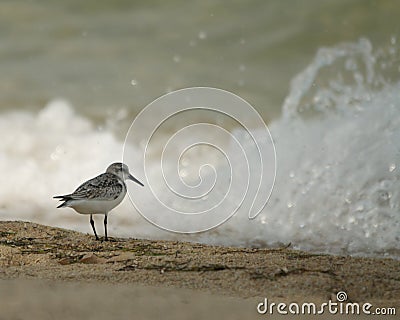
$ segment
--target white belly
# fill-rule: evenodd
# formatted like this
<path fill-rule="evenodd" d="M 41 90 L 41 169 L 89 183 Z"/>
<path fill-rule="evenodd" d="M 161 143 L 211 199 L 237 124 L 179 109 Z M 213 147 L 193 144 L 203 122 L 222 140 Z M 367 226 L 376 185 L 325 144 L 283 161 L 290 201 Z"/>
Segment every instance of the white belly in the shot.
<path fill-rule="evenodd" d="M 72 200 L 67 206 L 72 208 L 81 214 L 103 214 L 107 213 L 121 203 L 124 197 L 125 193 L 121 193 L 121 194 L 118 198 L 111 200 Z"/>

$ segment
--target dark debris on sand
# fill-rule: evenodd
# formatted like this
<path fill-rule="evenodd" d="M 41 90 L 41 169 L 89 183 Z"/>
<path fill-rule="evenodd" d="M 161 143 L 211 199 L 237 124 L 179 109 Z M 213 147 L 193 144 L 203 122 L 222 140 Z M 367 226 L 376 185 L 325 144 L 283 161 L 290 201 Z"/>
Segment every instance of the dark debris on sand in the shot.
<path fill-rule="evenodd" d="M 94 237 L 77 232 L 26 222 L 0 222 L 0 279 L 35 278 L 51 281 L 76 281 L 114 283 L 126 283 L 196 289 L 214 293 L 240 297 L 277 297 L 284 300 L 318 299 L 322 301 L 332 298 L 337 291 L 345 291 L 352 302 L 373 301 L 390 305 L 398 305 L 400 300 L 400 261 L 388 259 L 360 258 L 315 254 L 292 250 L 288 248 L 272 249 L 237 248 L 210 246 L 195 243 L 114 238 L 107 242 L 95 241 Z"/>

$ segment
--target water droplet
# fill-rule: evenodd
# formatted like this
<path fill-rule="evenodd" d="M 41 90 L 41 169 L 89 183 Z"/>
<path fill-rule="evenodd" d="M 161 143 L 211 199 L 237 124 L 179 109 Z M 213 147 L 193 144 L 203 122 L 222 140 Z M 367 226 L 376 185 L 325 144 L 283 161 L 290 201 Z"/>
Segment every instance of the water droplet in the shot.
<path fill-rule="evenodd" d="M 377 203 L 381 206 L 388 206 L 392 194 L 385 190 L 378 190 L 377 201 Z"/>
<path fill-rule="evenodd" d="M 393 172 L 396 168 L 396 166 L 393 162 L 391 165 L 390 163 L 389 170 L 391 172 Z"/>
<path fill-rule="evenodd" d="M 291 178 L 294 178 L 295 176 L 295 174 L 292 170 L 289 174 L 290 179 Z"/>
<path fill-rule="evenodd" d="M 181 57 L 179 55 L 175 55 L 173 56 L 173 60 L 175 63 L 179 63 L 181 61 Z"/>
<path fill-rule="evenodd" d="M 131 83 L 132 86 L 136 86 L 138 84 L 137 80 L 133 79 L 132 78 Z"/>
<path fill-rule="evenodd" d="M 201 40 L 203 40 L 207 38 L 207 33 L 204 31 L 200 31 L 198 34 L 198 38 Z"/>
<path fill-rule="evenodd" d="M 389 199 L 390 199 L 391 196 L 389 192 L 385 191 L 381 191 L 383 192 L 380 192 L 380 198 L 385 201 Z"/>
<path fill-rule="evenodd" d="M 396 44 L 396 36 L 392 36 L 391 39 L 391 44 L 394 45 Z"/>
<path fill-rule="evenodd" d="M 189 43 L 189 46 L 194 47 L 198 44 L 197 43 L 195 40 L 191 40 Z"/>
<path fill-rule="evenodd" d="M 294 207 L 294 204 L 292 202 L 288 202 L 287 205 L 288 208 L 290 208 Z"/>
<path fill-rule="evenodd" d="M 179 174 L 181 178 L 182 177 L 183 178 L 187 176 L 187 171 L 185 170 L 181 170 Z"/>
<path fill-rule="evenodd" d="M 50 154 L 50 158 L 53 160 L 58 160 L 60 158 L 61 154 L 65 153 L 64 148 L 62 146 L 58 145 L 55 149 L 55 151 L 54 152 Z"/>
<path fill-rule="evenodd" d="M 299 226 L 300 228 L 304 228 L 305 226 L 305 224 L 300 224 Z"/>
<path fill-rule="evenodd" d="M 182 158 L 181 163 L 182 166 L 188 166 L 189 164 L 189 160 L 186 158 Z"/>
<path fill-rule="evenodd" d="M 240 44 L 243 45 L 246 43 L 246 40 L 243 38 L 240 39 Z"/>
<path fill-rule="evenodd" d="M 242 64 L 242 65 L 239 66 L 239 70 L 240 72 L 244 72 L 246 70 L 246 66 Z"/>

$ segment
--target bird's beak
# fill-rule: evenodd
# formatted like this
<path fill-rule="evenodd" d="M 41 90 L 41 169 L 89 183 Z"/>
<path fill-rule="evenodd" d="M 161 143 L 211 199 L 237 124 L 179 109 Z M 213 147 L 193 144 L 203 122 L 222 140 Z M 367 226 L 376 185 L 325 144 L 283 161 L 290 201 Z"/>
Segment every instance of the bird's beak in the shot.
<path fill-rule="evenodd" d="M 142 183 L 130 174 L 129 173 L 128 179 L 129 179 L 135 182 L 143 187 L 145 185 Z"/>

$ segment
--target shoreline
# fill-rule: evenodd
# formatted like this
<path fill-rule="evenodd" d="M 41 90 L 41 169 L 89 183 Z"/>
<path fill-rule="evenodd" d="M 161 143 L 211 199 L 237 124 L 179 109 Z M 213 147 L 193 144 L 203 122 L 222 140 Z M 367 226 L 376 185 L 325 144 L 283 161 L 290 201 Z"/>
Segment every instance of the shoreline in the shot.
<path fill-rule="evenodd" d="M 125 286 L 155 288 L 161 290 L 174 290 L 178 292 L 195 292 L 201 296 L 220 297 L 223 301 L 233 299 L 234 305 L 240 301 L 253 304 L 267 297 L 269 301 L 282 302 L 309 302 L 322 303 L 330 300 L 335 301 L 337 292 L 342 291 L 347 292 L 348 302 L 367 302 L 380 307 L 400 307 L 400 262 L 389 258 L 365 258 L 311 253 L 284 248 L 274 249 L 259 249 L 224 247 L 174 241 L 160 241 L 137 239 L 114 239 L 108 242 L 95 241 L 93 236 L 78 232 L 26 222 L 2 221 L 0 225 L 0 278 L 3 286 L 12 281 L 39 281 L 47 286 L 55 286 L 69 284 L 124 287 Z"/>

